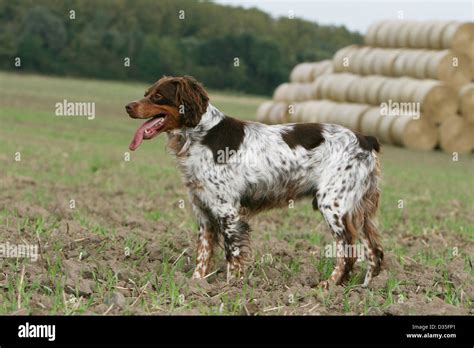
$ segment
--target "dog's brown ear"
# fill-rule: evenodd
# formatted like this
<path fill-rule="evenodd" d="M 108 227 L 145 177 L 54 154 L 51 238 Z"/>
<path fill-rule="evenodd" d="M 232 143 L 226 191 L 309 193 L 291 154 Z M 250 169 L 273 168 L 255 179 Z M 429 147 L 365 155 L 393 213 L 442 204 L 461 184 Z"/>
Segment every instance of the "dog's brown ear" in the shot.
<path fill-rule="evenodd" d="M 202 116 L 206 111 L 209 99 L 207 93 L 202 85 L 192 76 L 184 76 L 177 79 L 176 94 L 176 98 L 178 105 L 180 114 L 184 125 L 188 127 L 195 127 L 200 121 Z"/>

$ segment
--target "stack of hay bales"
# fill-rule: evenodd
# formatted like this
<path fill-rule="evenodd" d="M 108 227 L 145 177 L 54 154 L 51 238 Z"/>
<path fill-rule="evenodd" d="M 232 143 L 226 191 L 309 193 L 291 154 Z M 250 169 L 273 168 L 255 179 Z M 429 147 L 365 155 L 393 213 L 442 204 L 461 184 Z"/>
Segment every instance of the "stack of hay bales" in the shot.
<path fill-rule="evenodd" d="M 420 111 L 424 113 L 429 121 L 435 125 L 440 123 L 448 116 L 455 113 L 458 107 L 458 100 L 454 91 L 439 81 L 433 80 L 421 80 L 407 77 L 401 78 L 390 78 L 376 75 L 366 76 L 356 75 L 348 73 L 322 75 L 317 81 L 312 84 L 311 95 L 313 99 L 329 99 L 342 102 L 362 103 L 375 105 L 379 105 L 382 109 L 393 104 L 399 109 L 403 108 L 411 112 L 416 111 L 416 107 L 420 105 Z"/>
<path fill-rule="evenodd" d="M 465 55 L 460 53 L 456 54 L 449 50 L 436 51 L 432 50 L 410 49 L 373 48 L 364 46 L 357 46 L 353 45 L 342 49 L 336 53 L 334 61 L 334 68 L 335 72 L 349 72 L 362 75 L 381 75 L 393 77 L 398 77 L 407 76 L 420 79 L 434 79 L 442 81 L 451 86 L 457 88 L 471 81 L 473 72 L 471 60 Z"/>
<path fill-rule="evenodd" d="M 292 103 L 306 101 L 312 99 L 312 91 L 313 89 L 312 82 L 324 74 L 328 74 L 333 72 L 333 64 L 332 60 L 325 60 L 318 62 L 306 62 L 296 65 L 293 69 L 290 75 L 290 82 L 282 84 L 275 89 L 273 96 L 273 102 L 265 102 L 257 109 L 257 121 L 273 124 L 288 122 L 290 121 L 290 114 L 295 114 L 296 110 Z"/>
<path fill-rule="evenodd" d="M 376 23 L 370 27 L 365 39 L 367 46 L 352 45 L 341 49 L 334 56 L 331 64 L 326 61 L 315 63 L 303 63 L 295 66 L 290 76 L 290 83 L 285 83 L 276 89 L 273 97 L 274 101 L 262 104 L 258 111 L 258 120 L 269 123 L 294 122 L 316 122 L 337 123 L 365 134 L 378 136 L 382 142 L 418 149 L 430 150 L 438 145 L 447 152 L 468 152 L 474 149 L 474 82 L 474 24 L 442 21 L 385 21 Z"/>
<path fill-rule="evenodd" d="M 474 23 L 462 23 L 454 21 L 425 21 L 387 20 L 374 23 L 369 29 L 365 37 L 365 41 L 368 46 L 381 47 L 410 48 L 421 48 L 437 50 L 449 49 L 454 52 L 463 54 L 467 56 L 471 59 L 474 59 Z"/>

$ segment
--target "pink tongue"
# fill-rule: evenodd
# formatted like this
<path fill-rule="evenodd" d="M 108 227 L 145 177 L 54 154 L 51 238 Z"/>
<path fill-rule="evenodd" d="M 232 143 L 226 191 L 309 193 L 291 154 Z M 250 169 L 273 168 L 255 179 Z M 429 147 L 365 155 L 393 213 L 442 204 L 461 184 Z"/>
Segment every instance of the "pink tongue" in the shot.
<path fill-rule="evenodd" d="M 129 146 L 129 148 L 132 152 L 133 151 L 138 148 L 141 143 L 142 143 L 145 130 L 147 128 L 147 124 L 145 123 L 137 129 L 133 138 Z"/>
<path fill-rule="evenodd" d="M 160 119 L 159 118 L 156 118 L 149 120 L 141 125 L 136 131 L 134 136 L 128 148 L 132 151 L 136 150 L 139 147 L 143 140 L 144 136 L 145 130 L 152 127 L 152 126 L 160 121 Z"/>

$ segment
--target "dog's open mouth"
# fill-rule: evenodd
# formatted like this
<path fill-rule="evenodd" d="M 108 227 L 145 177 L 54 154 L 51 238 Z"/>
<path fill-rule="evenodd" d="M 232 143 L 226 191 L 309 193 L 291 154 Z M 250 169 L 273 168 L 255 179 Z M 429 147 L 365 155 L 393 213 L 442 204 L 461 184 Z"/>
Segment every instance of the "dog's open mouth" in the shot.
<path fill-rule="evenodd" d="M 166 114 L 160 114 L 156 116 L 142 124 L 136 131 L 131 143 L 130 142 L 129 149 L 133 151 L 138 148 L 144 139 L 151 139 L 160 133 L 164 127 L 166 118 Z"/>

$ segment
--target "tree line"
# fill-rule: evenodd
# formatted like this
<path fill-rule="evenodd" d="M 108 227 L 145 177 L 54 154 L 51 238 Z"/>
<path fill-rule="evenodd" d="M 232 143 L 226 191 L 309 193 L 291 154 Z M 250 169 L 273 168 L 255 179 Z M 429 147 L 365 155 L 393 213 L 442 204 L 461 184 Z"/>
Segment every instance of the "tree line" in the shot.
<path fill-rule="evenodd" d="M 131 80 L 151 82 L 164 75 L 193 75 L 209 88 L 242 91 L 248 93 L 269 95 L 279 83 L 287 80 L 292 67 L 301 61 L 315 61 L 332 57 L 336 50 L 349 44 L 362 42 L 362 36 L 339 26 L 324 26 L 300 19 L 284 17 L 274 18 L 260 10 L 225 6 L 205 1 L 171 0 L 100 0 L 22 0 L 16 1 L 0 0 L 0 70 L 16 70 L 15 58 L 21 58 L 21 69 L 46 74 L 90 77 L 102 79 Z"/>

